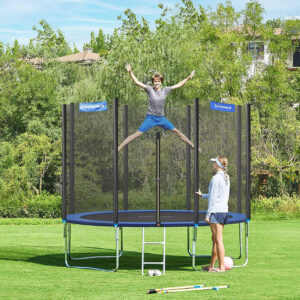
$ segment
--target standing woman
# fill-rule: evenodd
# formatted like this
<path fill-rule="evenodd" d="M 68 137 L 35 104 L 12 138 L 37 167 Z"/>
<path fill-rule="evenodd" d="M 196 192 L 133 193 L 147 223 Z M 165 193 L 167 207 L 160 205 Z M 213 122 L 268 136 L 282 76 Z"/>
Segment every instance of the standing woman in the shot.
<path fill-rule="evenodd" d="M 190 79 L 194 76 L 195 72 L 194 69 L 189 76 L 175 85 L 167 87 L 161 87 L 162 82 L 163 84 L 164 76 L 157 74 L 152 76 L 153 87 L 146 85 L 138 80 L 133 73 L 130 64 L 127 64 L 125 67 L 135 84 L 142 88 L 147 92 L 148 96 L 148 111 L 146 117 L 144 121 L 141 125 L 136 132 L 129 136 L 119 145 L 118 150 L 119 151 L 126 145 L 143 134 L 145 132 L 155 126 L 161 127 L 167 130 L 170 130 L 183 141 L 188 144 L 194 149 L 193 143 L 168 120 L 164 115 L 164 110 L 165 100 L 167 96 L 170 91 L 181 87 Z"/>
<path fill-rule="evenodd" d="M 210 272 L 225 272 L 225 263 L 224 265 L 225 250 L 223 240 L 223 232 L 224 226 L 227 222 L 228 216 L 228 204 L 230 188 L 230 180 L 227 171 L 228 161 L 226 157 L 222 156 L 218 156 L 215 158 L 210 159 L 213 163 L 213 168 L 216 173 L 212 178 L 209 186 L 209 190 L 208 194 L 202 194 L 200 190 L 196 192 L 200 197 L 208 199 L 208 209 L 206 214 L 205 221 L 209 223 L 211 229 L 212 235 L 212 240 L 213 244 L 210 265 L 201 267 L 204 270 Z M 219 268 L 213 268 L 217 259 L 218 260 Z"/>

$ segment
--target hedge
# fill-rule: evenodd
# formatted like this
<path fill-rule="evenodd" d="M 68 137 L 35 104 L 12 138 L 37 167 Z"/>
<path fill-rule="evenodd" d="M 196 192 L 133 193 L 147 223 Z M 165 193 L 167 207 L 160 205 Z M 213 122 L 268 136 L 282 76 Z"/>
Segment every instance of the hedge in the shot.
<path fill-rule="evenodd" d="M 25 218 L 23 217 L 30 218 L 61 218 L 61 196 L 59 195 L 42 194 L 24 202 L 18 201 L 8 201 L 0 204 L 0 217 L 5 218 Z"/>

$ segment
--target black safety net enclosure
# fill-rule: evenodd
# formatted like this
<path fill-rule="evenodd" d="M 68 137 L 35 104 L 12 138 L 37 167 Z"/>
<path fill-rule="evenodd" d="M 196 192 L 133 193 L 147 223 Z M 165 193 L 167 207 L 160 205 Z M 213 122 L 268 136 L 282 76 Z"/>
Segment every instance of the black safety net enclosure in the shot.
<path fill-rule="evenodd" d="M 166 118 L 198 148 L 185 144 L 174 132 L 159 127 L 155 127 L 144 133 L 118 152 L 118 147 L 124 139 L 137 131 L 145 118 L 147 109 L 144 101 L 134 101 L 142 105 L 131 106 L 119 105 L 117 99 L 105 104 L 103 110 L 86 110 L 83 104 L 63 104 L 63 194 L 62 217 L 66 222 L 83 224 L 109 226 L 192 226 L 196 223 L 206 225 L 203 221 L 207 205 L 207 199 L 199 198 L 194 192 L 200 188 L 203 193 L 208 193 L 208 186 L 214 173 L 210 159 L 220 155 L 228 158 L 228 173 L 230 177 L 230 198 L 228 204 L 232 223 L 244 222 L 250 218 L 250 105 L 243 106 L 212 102 L 200 103 L 196 98 L 193 105 L 165 108 Z"/>

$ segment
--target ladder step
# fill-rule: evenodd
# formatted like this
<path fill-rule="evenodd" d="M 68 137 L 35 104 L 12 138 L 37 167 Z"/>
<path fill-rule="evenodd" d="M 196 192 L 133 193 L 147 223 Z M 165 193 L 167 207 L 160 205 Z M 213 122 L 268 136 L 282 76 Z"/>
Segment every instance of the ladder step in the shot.
<path fill-rule="evenodd" d="M 162 265 L 163 271 L 163 276 L 165 273 L 165 264 L 166 266 L 165 257 L 166 239 L 166 229 L 164 226 L 164 230 L 163 241 L 161 242 L 145 242 L 145 237 L 144 233 L 145 229 L 143 226 L 142 235 L 142 275 L 144 275 L 144 266 L 149 265 Z M 157 262 L 149 261 L 145 262 L 144 259 L 144 251 L 145 245 L 156 245 L 162 245 L 163 247 L 163 261 Z"/>
<path fill-rule="evenodd" d="M 163 245 L 166 243 L 162 242 L 144 242 L 144 244 L 159 244 Z"/>

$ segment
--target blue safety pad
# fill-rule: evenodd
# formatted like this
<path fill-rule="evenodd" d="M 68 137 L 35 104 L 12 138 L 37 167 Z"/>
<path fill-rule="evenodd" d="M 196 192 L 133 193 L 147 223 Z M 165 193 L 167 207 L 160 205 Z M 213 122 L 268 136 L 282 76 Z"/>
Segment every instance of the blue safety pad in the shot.
<path fill-rule="evenodd" d="M 84 225 L 103 226 L 114 226 L 113 213 L 112 211 L 100 211 L 96 212 L 88 212 L 76 214 L 71 214 L 67 215 L 66 222 L 71 223 Z M 118 220 L 119 218 L 118 227 L 157 227 L 156 222 L 146 220 L 150 218 L 145 217 L 143 221 L 143 214 L 147 215 L 152 214 L 155 216 L 155 210 L 143 210 L 145 211 L 137 210 L 132 210 L 128 211 L 119 211 Z M 186 210 L 162 210 L 160 214 L 167 213 L 170 215 L 173 213 L 177 215 L 178 219 L 182 219 L 180 215 L 184 218 L 186 217 L 190 220 L 186 221 L 179 221 L 165 222 L 161 221 L 160 227 L 183 227 L 194 226 L 195 224 L 193 221 L 194 211 Z M 228 221 L 226 225 L 230 224 L 243 223 L 247 221 L 245 214 L 229 212 L 229 216 Z M 200 221 L 196 224 L 199 226 L 210 226 L 206 221 Z M 138 221 L 128 220 L 124 221 L 120 221 L 120 219 L 127 219 L 129 218 L 138 219 Z M 205 211 L 199 211 L 199 214 L 207 212 Z"/>

